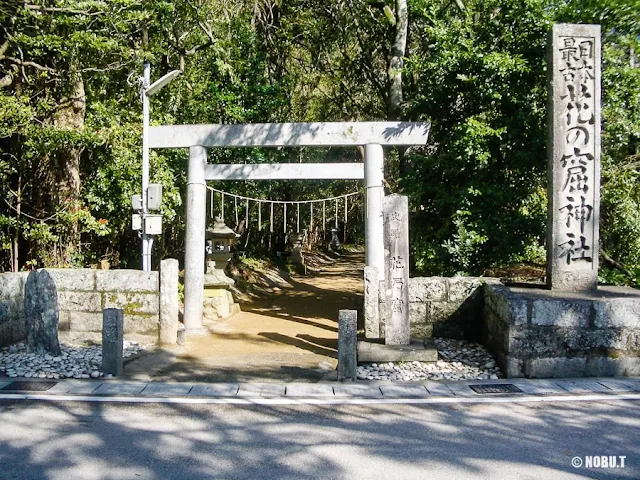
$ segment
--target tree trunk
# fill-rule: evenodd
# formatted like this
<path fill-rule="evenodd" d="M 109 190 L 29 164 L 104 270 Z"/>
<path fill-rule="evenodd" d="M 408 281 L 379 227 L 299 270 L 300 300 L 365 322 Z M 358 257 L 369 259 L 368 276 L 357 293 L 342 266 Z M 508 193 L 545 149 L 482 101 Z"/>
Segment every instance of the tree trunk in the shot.
<path fill-rule="evenodd" d="M 79 242 L 79 234 L 77 213 L 80 207 L 80 159 L 83 148 L 70 144 L 57 150 L 52 156 L 49 180 L 51 191 L 55 192 L 52 197 L 53 203 L 58 209 L 72 213 L 72 219 L 66 229 L 66 235 L 61 235 L 58 249 L 52 246 L 50 259 L 60 266 L 68 266 L 71 261 L 71 254 L 76 249 Z M 60 130 L 81 131 L 84 127 L 86 107 L 86 99 L 83 78 L 78 74 L 73 80 L 73 85 L 70 95 L 62 99 L 54 115 L 53 120 L 54 127 Z"/>
<path fill-rule="evenodd" d="M 63 203 L 77 200 L 80 192 L 80 156 L 83 149 L 73 146 L 58 150 L 55 160 L 57 169 L 56 173 L 59 186 L 59 200 Z M 84 85 L 82 78 L 78 74 L 76 78 L 71 96 L 63 99 L 54 116 L 54 125 L 57 129 L 79 131 L 84 128 L 86 104 Z"/>
<path fill-rule="evenodd" d="M 388 71 L 388 83 L 389 89 L 387 111 L 388 120 L 393 121 L 398 120 L 400 116 L 401 107 L 403 100 L 403 88 L 402 69 L 404 65 L 403 59 L 406 49 L 408 29 L 408 12 L 406 0 L 396 0 L 396 11 L 395 38 L 391 50 L 391 56 Z M 404 177 L 408 172 L 404 153 L 405 149 L 398 149 L 399 155 L 399 171 L 400 177 Z"/>
<path fill-rule="evenodd" d="M 406 0 L 396 0 L 396 10 L 395 39 L 391 49 L 391 56 L 388 71 L 389 90 L 388 101 L 388 120 L 397 120 L 400 114 L 400 110 L 403 99 L 402 77 L 403 59 L 406 49 L 408 26 L 408 13 Z"/>

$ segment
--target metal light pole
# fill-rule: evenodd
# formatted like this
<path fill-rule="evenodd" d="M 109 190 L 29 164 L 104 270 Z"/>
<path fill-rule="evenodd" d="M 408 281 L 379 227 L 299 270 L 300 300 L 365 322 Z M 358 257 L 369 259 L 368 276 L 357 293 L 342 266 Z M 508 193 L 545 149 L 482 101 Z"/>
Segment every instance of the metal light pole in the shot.
<path fill-rule="evenodd" d="M 150 63 L 144 61 L 142 95 L 143 108 L 142 159 L 142 210 L 141 214 L 142 220 L 142 267 L 143 271 L 151 271 L 151 244 L 149 235 L 146 232 L 146 227 L 145 223 L 147 214 L 149 213 L 148 208 L 149 163 L 148 131 L 149 123 L 149 98 L 148 91 L 150 83 Z"/>
<path fill-rule="evenodd" d="M 149 180 L 149 150 L 148 139 L 149 119 L 150 115 L 149 111 L 149 97 L 156 93 L 182 72 L 179 70 L 175 70 L 165 75 L 152 84 L 150 84 L 150 64 L 147 60 L 144 64 L 142 82 L 143 122 L 142 145 L 142 193 L 141 197 L 142 239 L 142 267 L 143 271 L 151 271 L 151 255 L 153 240 L 153 236 L 148 234 L 146 222 L 149 214 L 148 196 Z"/>

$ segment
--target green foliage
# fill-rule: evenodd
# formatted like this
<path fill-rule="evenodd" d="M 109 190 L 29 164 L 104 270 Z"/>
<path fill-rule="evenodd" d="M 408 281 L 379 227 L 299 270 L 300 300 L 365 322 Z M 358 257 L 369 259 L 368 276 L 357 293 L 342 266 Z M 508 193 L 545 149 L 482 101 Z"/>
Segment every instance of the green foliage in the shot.
<path fill-rule="evenodd" d="M 499 263 L 541 260 L 538 245 L 543 234 L 545 217 L 544 181 L 546 169 L 544 59 L 546 35 L 550 20 L 543 1 L 524 1 L 468 2 L 465 12 L 441 13 L 430 3 L 418 4 L 414 14 L 422 17 L 414 23 L 417 53 L 409 59 L 409 70 L 418 80 L 412 93 L 414 99 L 409 116 L 430 119 L 432 126 L 431 139 L 433 146 L 427 153 L 411 156 L 412 173 L 401 184 L 411 199 L 413 211 L 411 237 L 417 271 L 430 274 L 481 273 L 485 268 Z"/>
<path fill-rule="evenodd" d="M 73 2 L 69 0 L 21 2 L 12 0 L 0 6 L 0 23 L 6 27 L 0 35 L 0 80 L 9 82 L 0 88 L 0 188 L 8 202 L 0 210 L 0 269 L 19 268 L 29 265 L 90 265 L 107 258 L 115 266 L 139 266 L 139 238 L 130 229 L 130 196 L 139 192 L 141 161 L 141 105 L 135 83 L 144 59 L 152 62 L 154 79 L 173 68 L 185 67 L 183 74 L 151 100 L 152 123 L 227 123 L 341 119 L 350 101 L 354 115 L 366 115 L 371 101 L 381 105 L 379 95 L 369 95 L 363 87 L 370 81 L 354 65 L 365 65 L 368 78 L 373 78 L 370 57 L 375 47 L 361 39 L 356 48 L 356 32 L 348 29 L 355 16 L 368 9 L 365 1 L 327 8 L 326 2 L 291 2 L 283 6 L 257 2 L 205 0 L 200 2 L 152 0 L 145 2 L 126 0 Z M 185 160 L 182 152 L 166 151 L 151 153 L 151 181 L 163 184 L 164 232 L 155 246 L 158 256 L 181 256 L 184 234 Z M 269 184 L 218 185 L 231 191 L 260 198 L 291 199 L 335 194 L 353 190 L 344 182 L 307 185 L 276 182 Z M 211 151 L 211 161 L 242 162 L 302 161 L 321 158 L 325 152 L 300 150 L 272 151 Z M 56 183 L 68 179 L 64 170 L 73 156 L 79 157 L 79 192 Z M 87 110 L 61 113 L 70 100 L 79 100 Z M 265 238 L 249 240 L 250 230 L 242 240 L 251 247 Z M 338 158 L 339 152 L 329 152 L 328 157 Z M 11 265 L 15 253 L 18 265 Z"/>
<path fill-rule="evenodd" d="M 144 59 L 153 62 L 152 78 L 184 66 L 184 73 L 151 99 L 151 119 L 154 124 L 366 120 L 386 119 L 388 108 L 388 65 L 395 33 L 396 12 L 394 2 L 301 0 L 267 2 L 238 0 L 154 0 L 6 1 L 0 4 L 0 190 L 0 269 L 56 264 L 90 265 L 107 258 L 114 266 L 140 266 L 140 240 L 130 228 L 130 196 L 140 191 L 142 108 L 136 85 Z M 430 141 L 426 148 L 386 152 L 389 190 L 400 190 L 410 196 L 412 257 L 417 274 L 481 273 L 487 268 L 511 263 L 544 261 L 546 206 L 546 36 L 553 20 L 603 25 L 602 244 L 608 254 L 627 268 L 603 269 L 603 280 L 637 284 L 640 253 L 640 191 L 639 187 L 640 89 L 638 0 L 472 0 L 461 2 L 410 0 L 410 30 L 403 77 L 403 119 L 432 121 Z M 163 184 L 164 232 L 154 247 L 158 257 L 183 255 L 186 161 L 184 151 L 158 151 L 151 154 L 151 181 Z M 212 149 L 209 161 L 237 163 L 359 161 L 362 155 L 356 149 Z M 250 197 L 289 200 L 330 196 L 356 190 L 350 182 L 223 182 L 212 186 Z M 254 214 L 239 243 L 243 250 L 263 253 L 285 239 L 279 233 L 269 240 L 266 210 L 260 232 Z M 78 160 L 79 190 L 70 182 L 74 157 Z M 356 240 L 362 229 L 355 220 L 348 227 Z M 349 217 L 361 219 L 363 213 L 354 208 Z M 228 213 L 227 223 L 235 227 L 234 213 Z"/>
<path fill-rule="evenodd" d="M 445 8 L 437 2 L 413 2 L 414 54 L 409 58 L 408 69 L 414 81 L 411 94 L 413 98 L 408 116 L 432 120 L 431 146 L 426 153 L 411 156 L 412 171 L 400 183 L 413 202 L 412 243 L 416 268 L 419 272 L 435 274 L 467 273 L 480 274 L 489 267 L 522 262 L 544 262 L 546 207 L 546 110 L 545 61 L 546 36 L 552 21 L 603 24 L 603 100 L 601 237 L 603 249 L 628 268 L 632 275 L 608 269 L 613 266 L 604 262 L 603 279 L 616 282 L 637 283 L 636 266 L 640 257 L 638 169 L 638 142 L 640 130 L 640 68 L 632 60 L 639 47 L 640 24 L 638 20 L 639 2 L 604 1 L 566 2 L 493 0 L 482 2 L 465 2 L 467 9 L 463 13 Z"/>

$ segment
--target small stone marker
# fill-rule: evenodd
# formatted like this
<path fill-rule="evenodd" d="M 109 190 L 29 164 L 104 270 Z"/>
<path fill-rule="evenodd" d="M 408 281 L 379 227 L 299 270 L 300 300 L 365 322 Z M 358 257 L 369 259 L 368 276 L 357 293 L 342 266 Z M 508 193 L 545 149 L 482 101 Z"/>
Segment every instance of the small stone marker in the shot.
<path fill-rule="evenodd" d="M 600 86 L 601 80 L 600 25 L 554 24 L 548 41 L 549 55 L 548 78 L 549 82 L 548 125 L 549 130 L 548 147 L 548 222 L 547 257 L 547 282 L 552 290 L 571 291 L 586 291 L 597 289 L 599 245 L 600 170 Z"/>
<path fill-rule="evenodd" d="M 54 280 L 45 269 L 29 272 L 25 286 L 24 307 L 26 319 L 27 341 L 28 352 L 42 354 L 47 353 L 54 356 L 61 355 L 58 337 L 59 312 L 57 300 L 57 291 Z"/>
<path fill-rule="evenodd" d="M 339 310 L 338 350 L 338 381 L 350 380 L 355 381 L 357 377 L 357 360 L 356 356 L 357 336 L 357 311 L 353 310 Z"/>
<path fill-rule="evenodd" d="M 103 309 L 102 353 L 102 368 L 104 374 L 111 374 L 115 376 L 120 376 L 123 372 L 123 339 L 124 315 L 122 309 L 111 308 Z"/>
<path fill-rule="evenodd" d="M 383 207 L 384 222 L 385 270 L 385 277 L 384 281 L 385 289 L 385 345 L 410 345 L 409 294 L 409 252 L 408 229 L 408 197 L 394 194 L 384 198 Z"/>

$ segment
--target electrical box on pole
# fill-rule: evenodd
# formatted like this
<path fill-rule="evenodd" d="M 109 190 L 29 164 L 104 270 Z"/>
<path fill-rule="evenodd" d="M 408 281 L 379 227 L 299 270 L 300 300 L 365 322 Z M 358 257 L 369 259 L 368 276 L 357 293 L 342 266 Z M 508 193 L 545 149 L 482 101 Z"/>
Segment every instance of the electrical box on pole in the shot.
<path fill-rule="evenodd" d="M 134 213 L 132 216 L 132 230 L 139 231 L 143 230 L 142 229 L 142 217 L 143 216 L 138 213 Z"/>
<path fill-rule="evenodd" d="M 147 191 L 147 205 L 149 210 L 159 210 L 161 206 L 162 198 L 162 184 L 149 184 Z"/>
<path fill-rule="evenodd" d="M 157 235 L 162 234 L 162 215 L 146 214 L 144 221 L 144 230 L 147 235 Z"/>
<path fill-rule="evenodd" d="M 138 212 L 142 210 L 142 196 L 140 195 L 132 195 L 131 200 L 132 207 L 133 211 Z"/>

